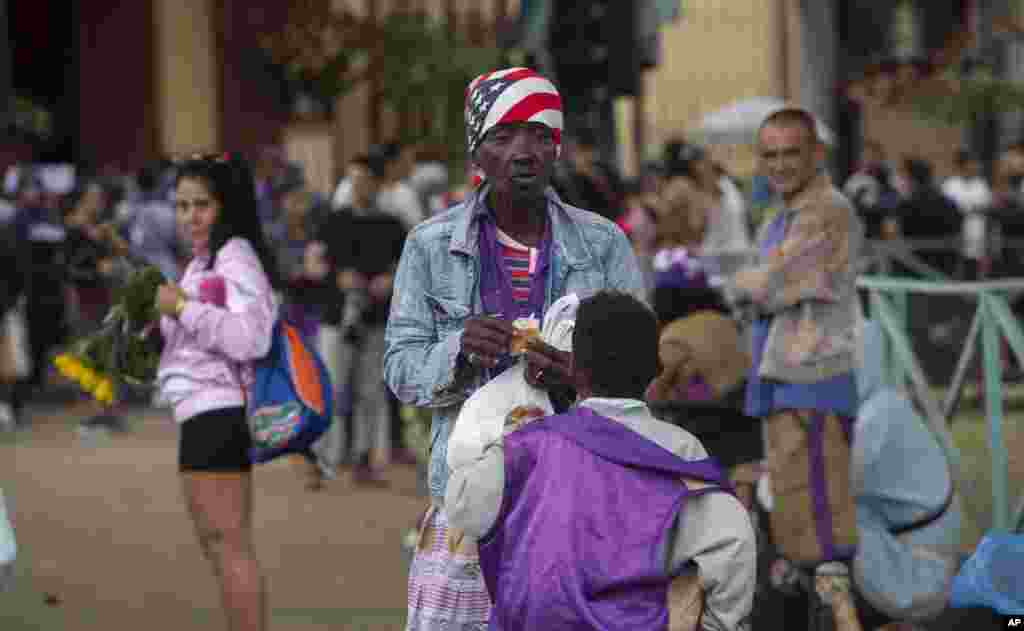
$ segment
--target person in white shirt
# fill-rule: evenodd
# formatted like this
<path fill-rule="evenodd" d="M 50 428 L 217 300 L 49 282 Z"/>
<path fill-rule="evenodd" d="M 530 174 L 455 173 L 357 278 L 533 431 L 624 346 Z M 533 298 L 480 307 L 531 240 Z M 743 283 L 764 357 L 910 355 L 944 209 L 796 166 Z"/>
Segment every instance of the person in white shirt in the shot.
<path fill-rule="evenodd" d="M 384 147 L 387 162 L 385 179 L 377 199 L 377 204 L 383 212 L 399 219 L 408 231 L 426 218 L 426 213 L 419 194 L 410 184 L 410 178 L 417 159 L 417 146 L 409 144 L 392 143 Z"/>
<path fill-rule="evenodd" d="M 992 192 L 988 183 L 980 173 L 978 161 L 967 150 L 959 150 L 954 157 L 954 175 L 945 180 L 942 186 L 942 193 L 952 200 L 964 215 L 962 233 L 962 253 L 968 264 L 967 275 L 969 280 L 976 279 L 980 274 L 980 267 L 986 255 L 987 241 L 987 220 L 986 215 L 992 204 Z"/>
<path fill-rule="evenodd" d="M 386 166 L 386 175 L 376 199 L 376 205 L 384 213 L 398 218 L 408 231 L 427 217 L 426 211 L 419 195 L 409 182 L 413 166 L 416 160 L 416 149 L 414 145 L 402 145 L 398 143 L 389 143 L 371 148 L 370 154 L 384 159 Z M 347 177 L 340 181 L 332 198 L 332 208 L 339 209 L 352 204 L 352 183 Z"/>

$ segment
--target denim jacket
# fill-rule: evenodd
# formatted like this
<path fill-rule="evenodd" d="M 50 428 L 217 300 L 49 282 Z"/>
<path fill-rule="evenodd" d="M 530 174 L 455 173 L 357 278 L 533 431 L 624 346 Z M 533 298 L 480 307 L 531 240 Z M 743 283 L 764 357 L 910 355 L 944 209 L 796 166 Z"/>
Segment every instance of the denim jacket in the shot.
<path fill-rule="evenodd" d="M 479 217 L 490 211 L 485 202 L 489 187 L 485 184 L 462 203 L 414 228 L 407 238 L 396 275 L 386 337 L 384 368 L 386 382 L 402 403 L 432 409 L 429 481 L 432 499 L 442 505 L 449 473 L 446 461 L 448 436 L 463 402 L 489 378 L 488 374 L 456 372 L 456 359 L 460 349 L 464 320 L 483 313 L 479 284 L 481 274 L 478 243 Z M 604 289 L 622 290 L 646 301 L 641 272 L 627 237 L 615 224 L 594 213 L 565 204 L 550 188 L 547 194 L 552 243 L 547 279 L 545 309 L 561 296 L 574 293 L 582 298 Z"/>

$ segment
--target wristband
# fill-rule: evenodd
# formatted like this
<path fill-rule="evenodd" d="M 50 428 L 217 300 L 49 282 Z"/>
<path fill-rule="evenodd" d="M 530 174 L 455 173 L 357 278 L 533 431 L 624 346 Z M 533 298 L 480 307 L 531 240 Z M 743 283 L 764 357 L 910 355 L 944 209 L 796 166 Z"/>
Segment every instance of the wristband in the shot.
<path fill-rule="evenodd" d="M 186 297 L 179 295 L 178 299 L 175 305 L 174 314 L 175 318 L 179 318 L 183 312 L 187 304 Z"/>

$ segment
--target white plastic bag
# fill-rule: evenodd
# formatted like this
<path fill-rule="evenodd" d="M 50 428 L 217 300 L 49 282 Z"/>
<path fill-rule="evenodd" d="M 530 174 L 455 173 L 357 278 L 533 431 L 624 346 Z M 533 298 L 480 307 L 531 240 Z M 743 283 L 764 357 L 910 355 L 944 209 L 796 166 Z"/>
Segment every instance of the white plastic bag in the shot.
<path fill-rule="evenodd" d="M 572 350 L 572 335 L 574 328 L 576 314 L 580 301 L 579 297 L 575 294 L 570 294 L 556 301 L 549 309 L 545 315 L 541 333 L 542 340 L 557 349 L 568 352 Z"/>
<path fill-rule="evenodd" d="M 525 361 L 519 361 L 475 392 L 464 404 L 458 416 L 448 444 L 447 459 L 449 468 L 454 470 L 472 463 L 482 454 L 486 446 L 499 440 L 503 432 L 506 416 L 517 406 L 539 407 L 548 415 L 553 414 L 553 408 L 546 392 L 530 386 L 524 378 Z"/>
<path fill-rule="evenodd" d="M 486 446 L 500 440 L 504 429 L 506 418 L 513 409 L 520 406 L 540 408 L 547 415 L 553 414 L 554 410 L 547 392 L 530 386 L 525 380 L 525 360 L 521 360 L 483 386 L 467 399 L 458 416 L 448 443 L 447 460 L 449 468 L 453 470 L 472 463 L 481 456 Z M 571 351 L 572 335 L 579 299 L 574 293 L 557 300 L 545 314 L 541 332 L 541 340 L 562 351 Z"/>
<path fill-rule="evenodd" d="M 0 592 L 7 590 L 13 578 L 14 568 L 14 563 L 17 553 L 17 549 L 14 531 L 6 510 L 6 505 L 2 491 L 0 491 Z"/>

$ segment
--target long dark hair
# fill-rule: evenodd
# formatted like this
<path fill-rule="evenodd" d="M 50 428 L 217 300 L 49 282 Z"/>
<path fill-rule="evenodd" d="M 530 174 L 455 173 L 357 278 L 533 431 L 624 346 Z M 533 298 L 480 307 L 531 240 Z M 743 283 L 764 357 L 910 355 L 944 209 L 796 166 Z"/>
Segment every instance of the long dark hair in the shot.
<path fill-rule="evenodd" d="M 182 179 L 192 178 L 202 181 L 212 195 L 221 205 L 220 211 L 210 233 L 209 248 L 211 255 L 207 268 L 212 270 L 218 252 L 227 241 L 235 237 L 246 239 L 253 247 L 272 286 L 279 287 L 280 283 L 276 258 L 268 245 L 261 225 L 253 175 L 249 164 L 241 157 L 233 153 L 191 158 L 178 165 L 175 181 L 175 187 Z"/>

